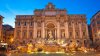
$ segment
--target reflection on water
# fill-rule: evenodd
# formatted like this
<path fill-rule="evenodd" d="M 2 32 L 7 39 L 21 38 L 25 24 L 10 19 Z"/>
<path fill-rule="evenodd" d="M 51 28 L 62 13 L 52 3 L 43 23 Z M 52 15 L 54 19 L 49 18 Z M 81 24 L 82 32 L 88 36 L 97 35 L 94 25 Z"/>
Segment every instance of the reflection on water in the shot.
<path fill-rule="evenodd" d="M 22 54 L 16 53 L 10 55 L 12 56 L 100 56 L 100 53 L 98 52 L 96 52 L 84 53 L 79 52 L 75 53 L 50 53 L 46 52 L 48 53 L 29 53 L 31 54 L 25 53 L 20 53 Z"/>

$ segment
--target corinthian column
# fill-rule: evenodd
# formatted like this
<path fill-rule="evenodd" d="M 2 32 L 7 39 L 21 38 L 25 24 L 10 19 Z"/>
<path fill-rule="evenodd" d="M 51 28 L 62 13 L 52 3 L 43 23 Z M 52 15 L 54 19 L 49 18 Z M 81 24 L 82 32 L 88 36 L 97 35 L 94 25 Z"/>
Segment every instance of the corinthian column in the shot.
<path fill-rule="evenodd" d="M 82 38 L 82 27 L 80 23 L 79 22 L 79 26 L 80 38 Z"/>
<path fill-rule="evenodd" d="M 57 25 L 57 38 L 61 37 L 60 36 L 60 24 L 58 20 Z"/>
<path fill-rule="evenodd" d="M 34 38 L 38 37 L 37 36 L 37 24 L 35 20 L 34 22 Z"/>
<path fill-rule="evenodd" d="M 88 33 L 89 34 L 88 32 L 88 27 L 86 23 L 86 36 L 88 40 L 89 38 L 87 37 L 89 37 Z"/>
<path fill-rule="evenodd" d="M 21 34 L 20 38 L 22 39 L 23 35 L 23 21 L 21 24 Z"/>
<path fill-rule="evenodd" d="M 73 36 L 75 40 L 75 27 L 73 22 Z"/>
<path fill-rule="evenodd" d="M 55 39 L 57 39 L 56 36 L 56 28 L 55 31 Z"/>
<path fill-rule="evenodd" d="M 27 39 L 29 36 L 29 21 L 27 24 Z"/>
<path fill-rule="evenodd" d="M 68 22 L 65 22 L 65 37 L 68 38 L 69 38 L 68 26 Z"/>
<path fill-rule="evenodd" d="M 44 22 L 42 22 L 42 34 L 41 32 L 42 38 L 45 38 L 45 33 Z"/>

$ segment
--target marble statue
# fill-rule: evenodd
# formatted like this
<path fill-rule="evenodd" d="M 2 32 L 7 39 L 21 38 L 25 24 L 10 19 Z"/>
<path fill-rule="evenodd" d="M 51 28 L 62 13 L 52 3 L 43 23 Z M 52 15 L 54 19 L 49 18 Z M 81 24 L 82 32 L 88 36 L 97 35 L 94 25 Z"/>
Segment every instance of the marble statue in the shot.
<path fill-rule="evenodd" d="M 50 39 L 52 39 L 53 38 L 52 31 L 49 31 L 48 34 Z"/>
<path fill-rule="evenodd" d="M 65 32 L 62 32 L 62 37 L 65 37 Z"/>

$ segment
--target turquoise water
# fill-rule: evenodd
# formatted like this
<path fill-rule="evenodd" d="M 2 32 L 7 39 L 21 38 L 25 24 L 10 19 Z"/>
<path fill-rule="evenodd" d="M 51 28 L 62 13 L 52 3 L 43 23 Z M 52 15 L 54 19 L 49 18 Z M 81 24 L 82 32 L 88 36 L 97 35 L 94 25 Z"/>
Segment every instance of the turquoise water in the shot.
<path fill-rule="evenodd" d="M 15 54 L 10 55 L 13 56 L 100 56 L 100 53 L 96 53 L 92 52 L 90 53 L 46 53 L 48 54 L 44 53 L 33 53 L 31 54 L 23 53 L 19 54 L 21 53 Z"/>

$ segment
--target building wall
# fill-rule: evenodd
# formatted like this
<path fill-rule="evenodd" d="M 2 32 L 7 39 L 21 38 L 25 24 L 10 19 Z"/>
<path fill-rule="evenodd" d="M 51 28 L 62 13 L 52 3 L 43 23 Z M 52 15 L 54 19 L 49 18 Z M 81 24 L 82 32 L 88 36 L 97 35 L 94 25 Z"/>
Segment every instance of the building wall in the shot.
<path fill-rule="evenodd" d="M 65 42 L 70 42 L 74 40 L 76 40 L 78 42 L 84 43 L 83 44 L 89 40 L 88 32 L 88 28 L 86 20 L 86 16 L 82 14 L 80 14 L 70 15 L 65 12 L 68 12 L 64 9 L 56 9 L 54 5 L 51 3 L 49 3 L 44 10 L 42 9 L 37 9 L 34 11 L 34 15 L 18 15 L 16 16 L 15 29 L 15 33 L 14 37 L 17 39 L 23 39 L 21 40 L 28 39 L 25 41 L 29 41 L 27 40 L 29 39 L 33 40 L 41 38 L 44 39 L 48 39 L 48 37 L 52 37 L 53 35 L 53 37 L 55 40 L 60 39 L 64 39 L 67 41 Z M 51 30 L 52 34 L 52 36 L 50 36 L 49 33 Z M 84 41 L 81 41 L 82 40 Z"/>
<path fill-rule="evenodd" d="M 3 16 L 0 15 L 0 39 L 2 39 L 2 28 Z"/>
<path fill-rule="evenodd" d="M 14 38 L 14 28 L 12 26 L 8 25 L 4 25 L 2 26 L 2 30 L 3 38 L 4 42 L 8 42 L 6 43 L 10 42 L 10 39 L 13 38 Z"/>
<path fill-rule="evenodd" d="M 91 18 L 91 22 L 92 34 L 93 42 L 98 41 L 100 38 L 100 11 L 99 11 Z"/>

